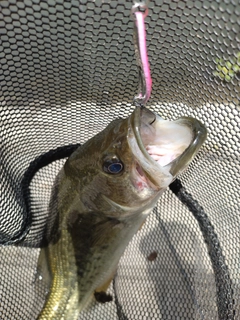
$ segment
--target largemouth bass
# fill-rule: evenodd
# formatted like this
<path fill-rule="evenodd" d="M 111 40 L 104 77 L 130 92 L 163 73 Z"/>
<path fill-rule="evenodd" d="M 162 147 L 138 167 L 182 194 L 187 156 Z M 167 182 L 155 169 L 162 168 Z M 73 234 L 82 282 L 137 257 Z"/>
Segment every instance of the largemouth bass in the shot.
<path fill-rule="evenodd" d="M 183 117 L 175 121 L 167 121 L 145 108 L 137 108 L 128 118 L 115 120 L 108 125 L 104 130 L 89 140 L 75 151 L 68 159 L 56 178 L 56 182 L 52 194 L 50 216 L 54 211 L 58 218 L 58 229 L 53 241 L 45 248 L 41 249 L 39 262 L 44 274 L 51 281 L 50 289 L 44 306 L 38 318 L 40 320 L 77 319 L 80 311 L 87 307 L 94 298 L 94 294 L 105 292 L 114 275 L 120 258 L 129 242 L 142 225 L 163 192 L 179 173 L 186 169 L 206 138 L 206 129 L 199 121 L 192 118 Z"/>

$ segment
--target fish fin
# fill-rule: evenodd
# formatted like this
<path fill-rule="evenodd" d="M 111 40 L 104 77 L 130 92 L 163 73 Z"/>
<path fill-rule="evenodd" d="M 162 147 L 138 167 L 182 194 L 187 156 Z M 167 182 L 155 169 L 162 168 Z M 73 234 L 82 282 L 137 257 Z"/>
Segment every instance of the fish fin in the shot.
<path fill-rule="evenodd" d="M 107 292 L 102 291 L 100 292 L 95 292 L 94 295 L 97 302 L 104 303 L 112 301 L 113 299 L 112 295 L 105 293 Z"/>
<path fill-rule="evenodd" d="M 140 226 L 138 230 L 141 230 L 144 225 L 146 221 L 143 221 L 143 222 Z"/>
<path fill-rule="evenodd" d="M 95 292 L 106 292 L 115 275 L 116 271 L 116 269 L 113 269 L 115 270 L 111 273 L 110 277 L 107 278 L 107 279 L 100 287 L 96 288 Z"/>
<path fill-rule="evenodd" d="M 43 280 L 48 289 L 49 289 L 52 281 L 52 277 L 50 271 L 49 265 L 47 257 L 47 248 L 41 248 L 38 260 L 37 269 L 37 276 L 38 280 Z"/>

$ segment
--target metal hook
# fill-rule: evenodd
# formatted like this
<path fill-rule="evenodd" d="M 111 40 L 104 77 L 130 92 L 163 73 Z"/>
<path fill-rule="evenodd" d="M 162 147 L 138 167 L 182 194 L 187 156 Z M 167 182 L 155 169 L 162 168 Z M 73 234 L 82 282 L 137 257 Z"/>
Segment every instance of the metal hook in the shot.
<path fill-rule="evenodd" d="M 146 1 L 142 0 L 144 1 L 137 1 L 135 0 L 133 1 L 134 3 L 132 7 L 131 14 L 134 20 L 135 20 L 135 12 L 142 12 L 144 13 L 144 17 L 145 19 L 148 14 L 148 5 L 149 1 L 148 0 Z"/>
<path fill-rule="evenodd" d="M 138 106 L 145 105 L 150 97 L 151 91 L 152 82 L 150 72 L 148 61 L 146 43 L 146 36 L 145 31 L 144 20 L 148 13 L 148 6 L 147 8 L 148 1 L 137 1 L 135 0 L 132 9 L 131 13 L 134 17 L 133 18 L 135 22 L 134 31 L 134 38 L 135 52 L 137 63 L 139 67 L 139 76 L 138 95 L 134 97 L 134 104 Z"/>

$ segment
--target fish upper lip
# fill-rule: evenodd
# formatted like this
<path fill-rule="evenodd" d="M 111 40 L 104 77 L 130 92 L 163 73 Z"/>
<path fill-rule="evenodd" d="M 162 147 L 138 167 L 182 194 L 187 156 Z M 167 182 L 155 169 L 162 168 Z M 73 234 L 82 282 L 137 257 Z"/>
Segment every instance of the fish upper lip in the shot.
<path fill-rule="evenodd" d="M 145 177 L 152 183 L 156 186 L 159 186 L 158 180 L 154 172 L 160 172 L 168 177 L 170 175 L 172 179 L 178 174 L 182 172 L 187 167 L 198 151 L 204 142 L 207 135 L 207 131 L 205 127 L 199 120 L 192 118 L 186 117 L 182 117 L 175 121 L 175 122 L 190 128 L 192 133 L 192 140 L 186 149 L 177 157 L 172 161 L 165 166 L 162 166 L 155 161 L 148 153 L 146 149 L 142 140 L 140 131 L 142 111 L 146 113 L 143 116 L 145 121 L 149 121 L 148 124 L 153 124 L 156 120 L 156 115 L 151 111 L 145 108 L 137 107 L 134 111 L 130 117 L 130 121 L 129 125 L 131 133 L 134 137 L 136 141 L 137 146 L 141 154 L 135 155 L 137 161 L 141 167 L 143 171 Z M 142 158 L 147 165 L 153 169 L 151 173 L 143 166 L 140 159 L 138 159 L 138 155 Z"/>

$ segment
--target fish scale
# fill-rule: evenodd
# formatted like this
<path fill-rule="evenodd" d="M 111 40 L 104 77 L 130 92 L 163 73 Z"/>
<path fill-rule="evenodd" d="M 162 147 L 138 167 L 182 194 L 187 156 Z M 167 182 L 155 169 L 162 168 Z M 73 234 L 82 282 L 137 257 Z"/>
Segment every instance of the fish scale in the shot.
<path fill-rule="evenodd" d="M 52 276 L 52 283 L 50 289 L 50 294 L 48 298 L 47 302 L 38 319 L 44 320 L 53 319 L 67 319 L 66 314 L 66 310 L 69 303 L 74 300 L 78 301 L 78 299 L 73 299 L 73 297 L 78 296 L 78 292 L 76 284 L 77 278 L 77 274 L 76 270 L 73 270 L 75 265 L 74 253 L 73 248 L 71 243 L 71 239 L 66 230 L 62 229 L 61 240 L 56 244 L 50 244 L 45 250 L 47 255 Z M 75 318 L 74 318 L 72 314 L 70 319 L 77 319 L 78 311 Z"/>

